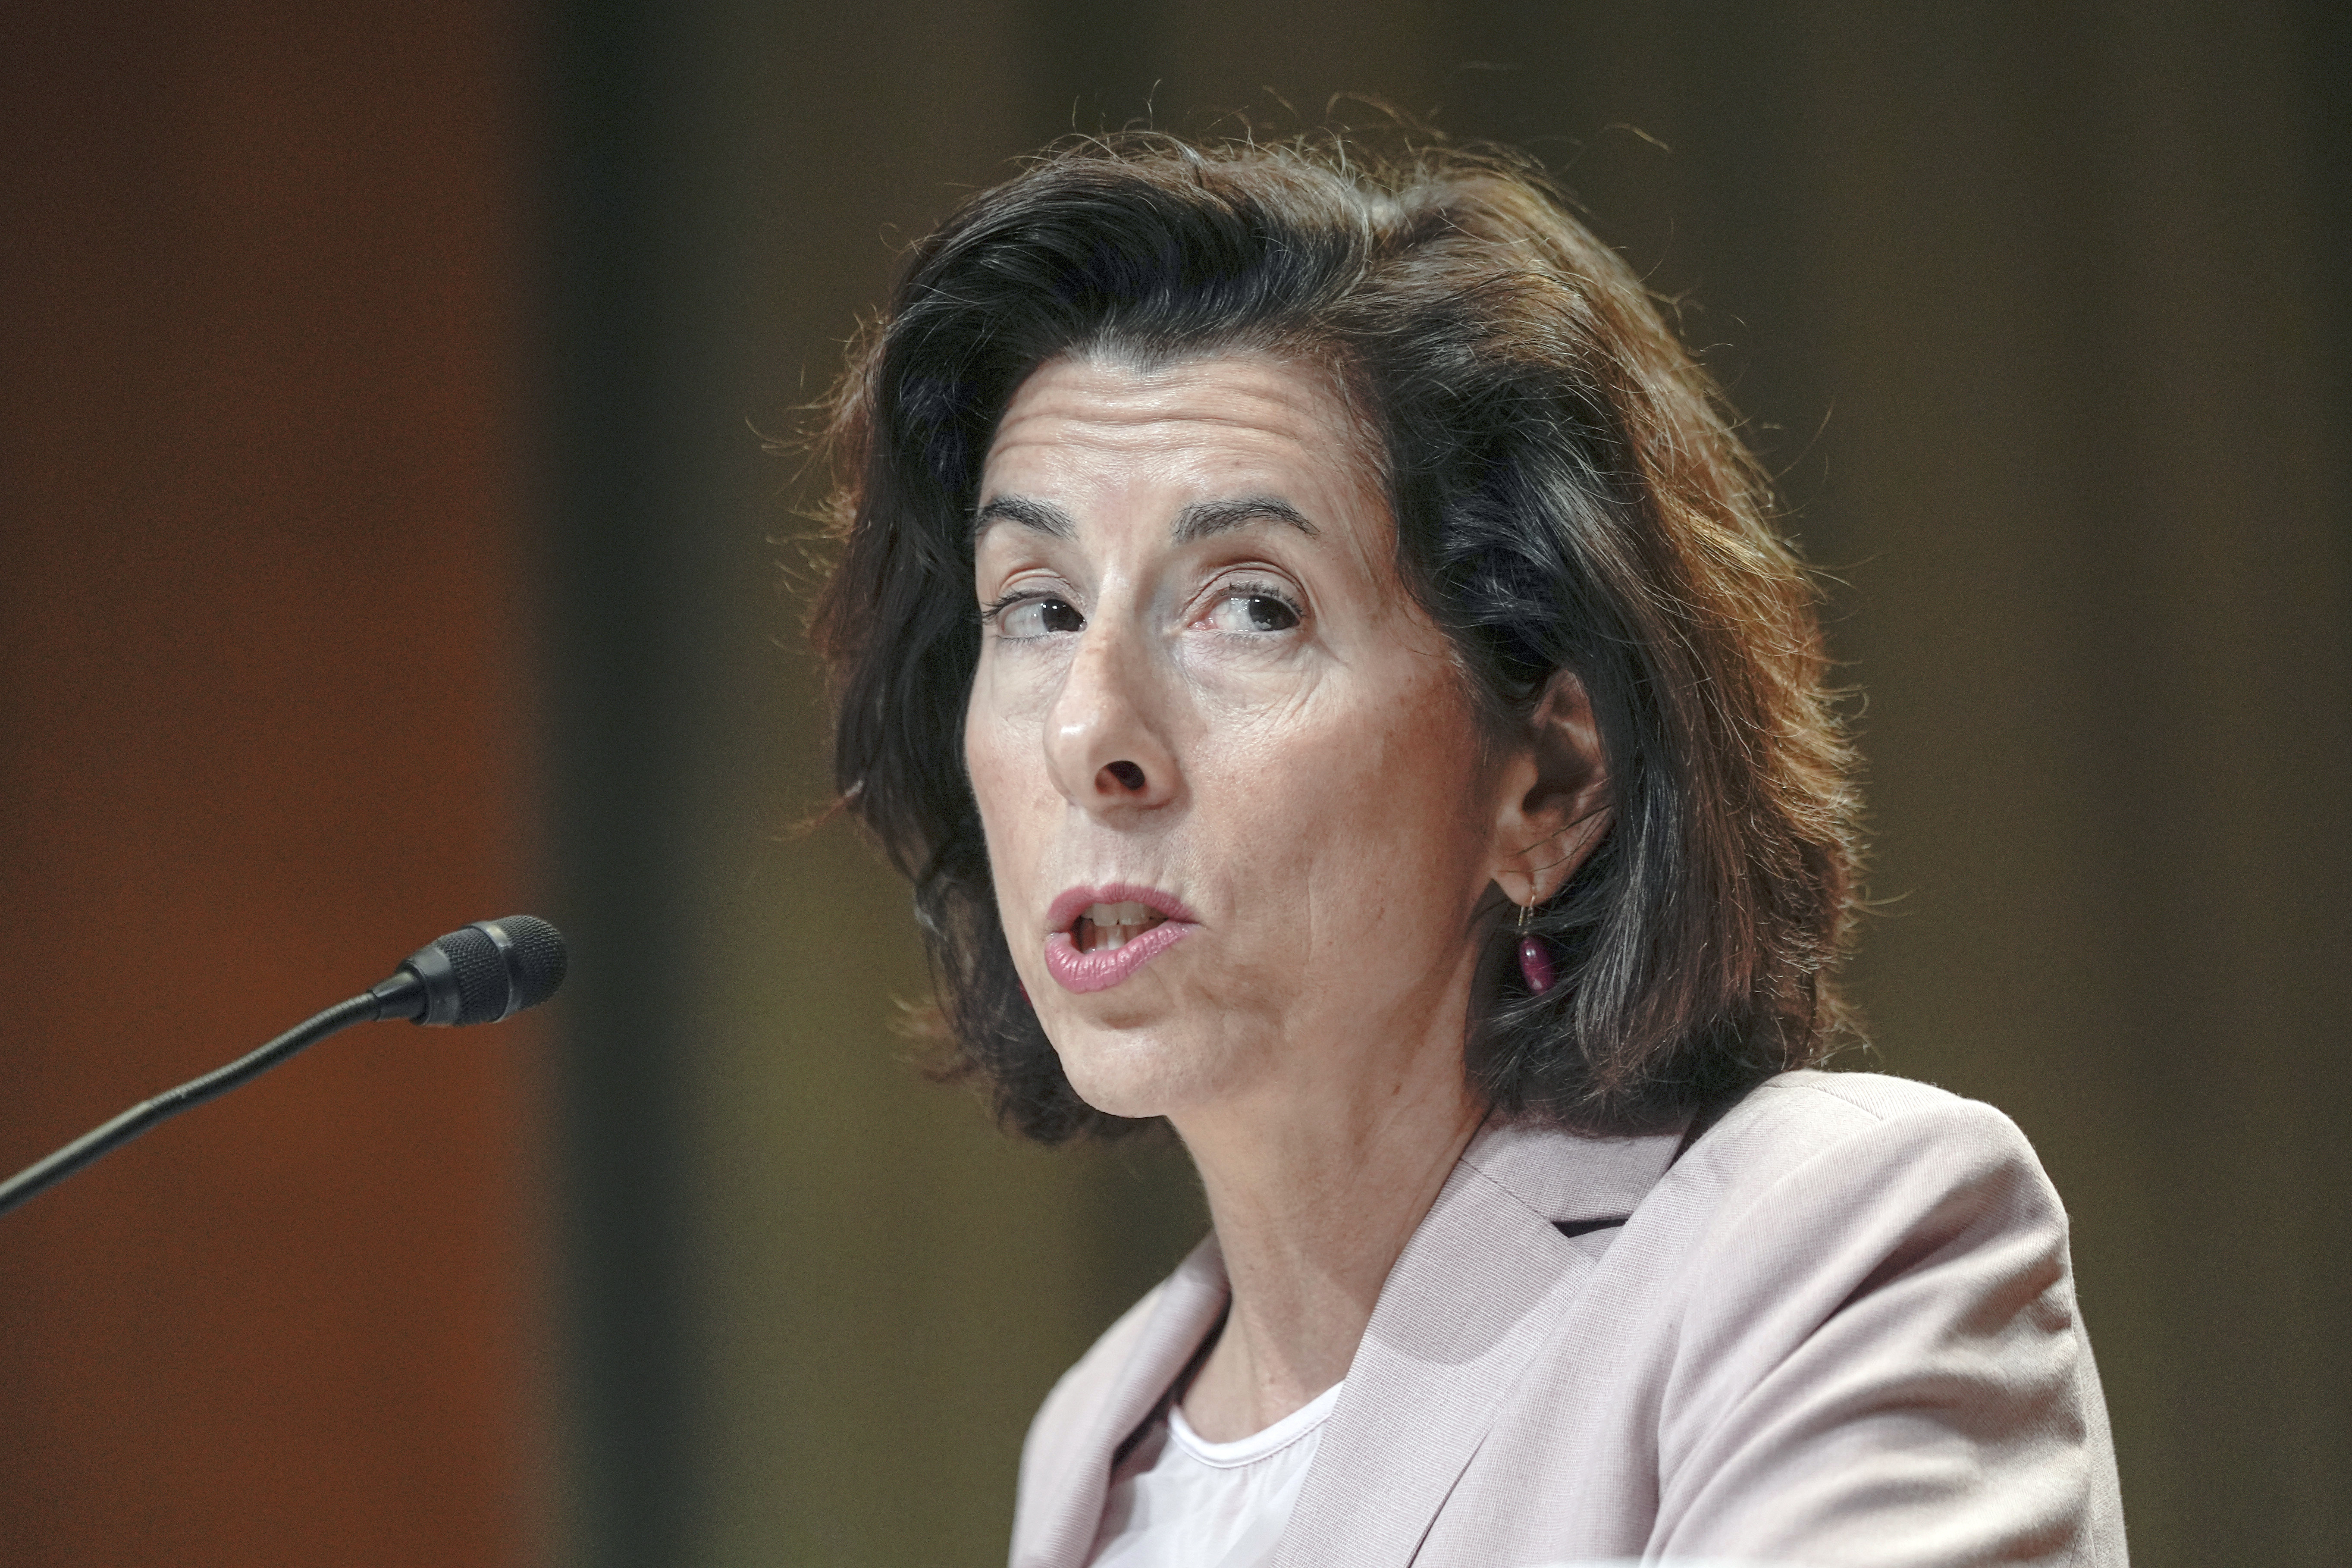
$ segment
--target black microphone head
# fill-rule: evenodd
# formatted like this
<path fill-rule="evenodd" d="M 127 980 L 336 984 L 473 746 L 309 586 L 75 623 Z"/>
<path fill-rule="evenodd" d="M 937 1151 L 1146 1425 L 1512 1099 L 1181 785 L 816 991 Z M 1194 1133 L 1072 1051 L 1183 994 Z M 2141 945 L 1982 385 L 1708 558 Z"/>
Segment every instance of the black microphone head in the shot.
<path fill-rule="evenodd" d="M 533 1007 L 549 999 L 562 984 L 567 972 L 567 949 L 562 936 L 551 923 L 536 917 L 520 915 L 478 923 L 467 929 L 483 931 L 504 947 L 510 989 L 509 1013 Z"/>
<path fill-rule="evenodd" d="M 421 1011 L 406 1014 L 421 1024 L 466 1025 L 497 1021 L 547 1000 L 563 981 L 567 963 L 565 943 L 554 926 L 541 919 L 520 915 L 472 923 L 419 950 L 403 965 L 424 983 L 425 997 Z"/>

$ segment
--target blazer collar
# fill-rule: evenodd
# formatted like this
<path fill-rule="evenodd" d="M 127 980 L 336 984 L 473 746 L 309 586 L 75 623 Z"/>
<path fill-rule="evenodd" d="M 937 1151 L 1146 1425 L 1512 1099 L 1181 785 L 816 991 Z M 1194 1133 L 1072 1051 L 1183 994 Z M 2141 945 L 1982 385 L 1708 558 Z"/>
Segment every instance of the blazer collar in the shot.
<path fill-rule="evenodd" d="M 1400 1568 L 1412 1560 L 1435 1515 L 1486 1435 L 1501 1402 L 1596 1267 L 1601 1247 L 1567 1238 L 1557 1225 L 1628 1215 L 1673 1163 L 1681 1131 L 1638 1139 L 1592 1139 L 1539 1128 L 1491 1123 L 1474 1138 L 1383 1286 L 1274 1563 L 1276 1568 Z"/>
<path fill-rule="evenodd" d="M 1410 1563 L 1437 1510 L 1486 1436 L 1500 1402 L 1590 1274 L 1601 1248 L 1565 1238 L 1555 1224 L 1628 1215 L 1674 1160 L 1680 1131 L 1642 1139 L 1598 1139 L 1492 1121 L 1475 1136 L 1385 1281 L 1276 1559 L 1274 1568 L 1387 1568 Z M 1081 1568 L 1098 1532 L 1114 1458 L 1126 1438 L 1150 1415 L 1225 1310 L 1230 1289 L 1213 1234 L 1202 1241 L 1169 1279 L 1066 1461 L 1024 1568 Z"/>
<path fill-rule="evenodd" d="M 1038 1534 L 1036 1551 L 1024 1558 L 1024 1568 L 1082 1568 L 1099 1531 L 1113 1462 L 1122 1444 L 1153 1412 L 1224 1313 L 1230 1290 L 1214 1233 L 1202 1241 L 1161 1286 L 1131 1351 L 1118 1369 L 1066 1465 Z"/>

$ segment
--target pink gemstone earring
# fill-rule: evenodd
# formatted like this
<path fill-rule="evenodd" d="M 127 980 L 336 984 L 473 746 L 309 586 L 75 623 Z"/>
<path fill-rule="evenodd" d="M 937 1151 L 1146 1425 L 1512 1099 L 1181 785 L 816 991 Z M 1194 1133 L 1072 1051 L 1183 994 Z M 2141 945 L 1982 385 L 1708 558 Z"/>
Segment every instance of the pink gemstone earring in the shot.
<path fill-rule="evenodd" d="M 1547 945 L 1541 938 L 1526 929 L 1531 905 L 1521 907 L 1519 917 L 1520 939 L 1518 945 L 1518 958 L 1523 976 L 1530 992 L 1538 995 L 1547 992 L 1556 984 L 1556 975 Z"/>

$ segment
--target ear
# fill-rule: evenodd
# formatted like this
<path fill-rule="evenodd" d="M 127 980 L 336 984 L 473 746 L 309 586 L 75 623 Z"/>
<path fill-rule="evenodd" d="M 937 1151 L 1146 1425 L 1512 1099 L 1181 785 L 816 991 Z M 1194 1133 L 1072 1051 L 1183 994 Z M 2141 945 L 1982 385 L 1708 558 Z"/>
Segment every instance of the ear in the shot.
<path fill-rule="evenodd" d="M 1523 907 L 1547 901 L 1565 885 L 1600 840 L 1611 821 L 1610 771 L 1591 702 L 1580 678 L 1564 668 L 1551 677 L 1518 743 L 1506 756 L 1499 789 L 1493 879 L 1510 901 Z"/>

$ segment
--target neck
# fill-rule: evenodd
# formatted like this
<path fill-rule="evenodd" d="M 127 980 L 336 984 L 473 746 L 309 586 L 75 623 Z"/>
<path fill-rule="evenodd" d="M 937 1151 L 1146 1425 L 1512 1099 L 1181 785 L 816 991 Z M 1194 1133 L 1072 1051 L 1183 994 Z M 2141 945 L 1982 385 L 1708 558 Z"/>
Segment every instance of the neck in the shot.
<path fill-rule="evenodd" d="M 1234 1296 L 1223 1331 L 1182 1399 L 1187 1419 L 1206 1439 L 1223 1442 L 1256 1432 L 1305 1405 L 1344 1377 L 1386 1278 L 1484 1116 L 1463 1075 L 1457 1029 L 1437 1047 L 1417 1051 L 1390 1072 L 1319 1095 L 1285 1093 L 1175 1120 L 1201 1173 Z"/>

